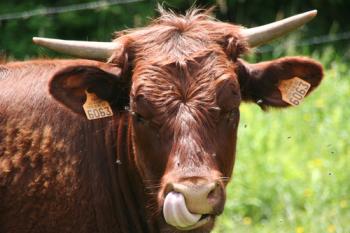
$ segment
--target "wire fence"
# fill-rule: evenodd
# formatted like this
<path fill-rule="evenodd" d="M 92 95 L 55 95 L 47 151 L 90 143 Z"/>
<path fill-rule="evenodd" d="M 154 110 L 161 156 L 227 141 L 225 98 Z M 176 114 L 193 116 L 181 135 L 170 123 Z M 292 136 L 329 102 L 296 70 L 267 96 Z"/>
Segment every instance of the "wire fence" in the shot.
<path fill-rule="evenodd" d="M 49 15 L 62 13 L 76 11 L 86 10 L 97 9 L 106 7 L 118 4 L 121 4 L 144 1 L 142 0 L 112 0 L 108 1 L 98 1 L 71 5 L 58 7 L 47 7 L 21 12 L 11 13 L 0 15 L 0 22 L 6 20 L 22 19 L 26 19 L 34 16 L 45 15 Z"/>
<path fill-rule="evenodd" d="M 58 7 L 47 7 L 21 12 L 11 13 L 0 15 L 0 23 L 5 20 L 26 19 L 34 16 L 58 14 L 68 12 L 105 8 L 113 5 L 145 1 L 143 0 L 111 0 L 107 1 L 98 1 L 71 5 Z M 334 34 L 330 34 L 313 37 L 305 39 L 292 45 L 295 47 L 309 46 L 334 42 L 342 40 L 350 40 L 350 31 Z M 263 46 L 256 51 L 260 53 L 265 53 L 274 51 L 277 49 L 282 49 L 284 45 L 282 44 L 276 46 Z"/>
<path fill-rule="evenodd" d="M 301 40 L 294 44 L 291 44 L 295 47 L 309 46 L 322 44 L 334 42 L 344 40 L 349 40 L 350 38 L 350 31 L 346 32 L 343 32 L 334 34 L 330 34 L 318 36 L 313 37 Z M 264 53 L 271 52 L 277 49 L 282 49 L 284 45 L 280 43 L 280 45 L 273 47 L 269 45 L 259 48 L 258 52 L 260 53 Z"/>

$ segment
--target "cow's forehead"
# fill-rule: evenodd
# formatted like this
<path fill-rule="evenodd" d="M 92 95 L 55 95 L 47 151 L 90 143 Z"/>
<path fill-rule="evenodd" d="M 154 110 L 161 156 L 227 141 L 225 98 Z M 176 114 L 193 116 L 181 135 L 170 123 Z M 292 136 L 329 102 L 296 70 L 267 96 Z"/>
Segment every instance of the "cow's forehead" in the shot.
<path fill-rule="evenodd" d="M 128 32 L 125 36 L 121 37 L 121 41 L 127 41 L 127 50 L 131 53 L 135 66 L 134 73 L 137 77 L 144 73 L 155 73 L 160 71 L 165 66 L 173 66 L 173 70 L 178 65 L 184 67 L 189 67 L 188 71 L 192 76 L 198 71 L 204 70 L 206 74 L 210 75 L 210 70 L 219 71 L 223 70 L 221 66 L 232 66 L 232 62 L 230 58 L 234 58 L 238 56 L 246 50 L 244 41 L 241 37 L 239 31 L 239 27 L 229 24 L 210 20 L 207 16 L 203 15 L 203 17 L 193 17 L 176 18 L 170 21 L 168 17 L 162 17 L 153 24 L 147 27 Z M 198 64 L 197 68 L 194 64 Z"/>
<path fill-rule="evenodd" d="M 196 97 L 200 99 L 208 99 L 208 96 L 215 97 L 215 93 L 218 82 L 227 79 L 236 80 L 235 65 L 232 58 L 232 54 L 227 51 L 228 41 L 226 38 L 238 35 L 231 25 L 230 27 L 231 34 L 226 36 L 222 29 L 218 30 L 218 26 L 228 26 L 226 25 L 215 25 L 208 21 L 194 24 L 192 21 L 188 20 L 183 23 L 188 27 L 181 27 L 181 25 L 170 25 L 159 24 L 137 31 L 128 35 L 133 41 L 129 48 L 133 55 L 134 61 L 132 93 L 131 91 L 132 96 L 142 95 L 148 97 L 154 102 L 160 100 L 165 101 L 169 99 L 180 99 L 187 101 Z M 239 85 L 233 85 L 234 88 Z M 237 41 L 233 44 L 237 45 Z"/>
<path fill-rule="evenodd" d="M 141 96 L 145 99 L 156 113 L 165 113 L 158 116 L 161 118 L 165 117 L 169 120 L 171 115 L 175 117 L 179 107 L 183 102 L 192 109 L 194 114 L 211 115 L 209 109 L 219 106 L 216 97 L 222 83 L 228 82 L 233 85 L 226 85 L 226 88 L 230 88 L 230 91 L 238 93 L 240 92 L 237 78 L 235 72 L 235 67 L 233 63 L 224 59 L 212 59 L 212 64 L 210 64 L 204 59 L 210 59 L 210 54 L 209 56 L 197 63 L 193 63 L 189 61 L 185 64 L 179 64 L 175 63 L 164 66 L 159 66 L 151 65 L 141 68 L 145 70 L 139 70 L 134 74 L 131 92 L 132 101 L 138 106 L 137 97 Z M 237 101 L 232 99 L 227 101 Z M 160 119 L 159 122 L 164 121 Z M 137 111 L 138 109 L 133 109 Z"/>
<path fill-rule="evenodd" d="M 136 68 L 133 77 L 132 95 L 143 94 L 151 94 L 155 92 L 167 93 L 171 92 L 175 89 L 181 89 L 183 94 L 202 88 L 197 94 L 209 93 L 213 92 L 220 83 L 229 80 L 234 84 L 233 87 L 239 89 L 239 87 L 235 71 L 235 64 L 225 56 L 212 53 L 204 57 L 197 58 L 179 61 L 164 65 L 162 64 L 136 64 Z"/>

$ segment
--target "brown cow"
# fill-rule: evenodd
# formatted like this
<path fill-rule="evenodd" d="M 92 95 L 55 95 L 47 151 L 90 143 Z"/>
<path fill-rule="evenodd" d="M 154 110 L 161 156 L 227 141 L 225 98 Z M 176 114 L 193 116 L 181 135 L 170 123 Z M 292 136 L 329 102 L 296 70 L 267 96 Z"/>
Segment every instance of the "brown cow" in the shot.
<path fill-rule="evenodd" d="M 290 57 L 251 65 L 239 58 L 250 47 L 261 44 L 283 34 L 304 23 L 314 16 L 316 12 L 310 12 L 287 19 L 281 22 L 254 29 L 247 29 L 213 20 L 205 13 L 193 10 L 183 17 L 162 10 L 162 15 L 148 27 L 122 32 L 115 41 L 110 43 L 61 41 L 57 40 L 34 39 L 38 43 L 76 55 L 99 59 L 109 57 L 109 63 L 87 60 L 41 60 L 9 63 L 0 67 L 0 232 L 9 233 L 40 232 L 136 232 L 209 232 L 213 227 L 215 219 L 223 210 L 225 201 L 225 187 L 231 176 L 234 164 L 237 128 L 239 120 L 239 106 L 242 101 L 258 102 L 263 107 L 284 107 L 298 103 L 282 98 L 289 89 L 292 94 L 309 94 L 322 80 L 322 66 L 318 63 L 305 57 Z M 85 116 L 82 106 L 89 95 L 97 108 Z M 89 121 L 86 117 L 90 114 L 104 116 L 110 115 L 108 104 L 115 115 Z M 299 87 L 295 89 L 287 83 L 299 77 Z M 107 103 L 106 109 L 99 108 L 102 99 Z"/>

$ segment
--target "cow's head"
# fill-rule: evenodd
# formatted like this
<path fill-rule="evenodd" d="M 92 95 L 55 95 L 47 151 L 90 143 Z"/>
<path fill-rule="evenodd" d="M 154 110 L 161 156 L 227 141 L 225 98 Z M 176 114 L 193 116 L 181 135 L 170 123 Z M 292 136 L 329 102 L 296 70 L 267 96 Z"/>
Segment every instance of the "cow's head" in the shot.
<path fill-rule="evenodd" d="M 234 164 L 237 129 L 239 121 L 239 106 L 242 101 L 258 102 L 261 107 L 286 107 L 290 105 L 282 99 L 280 86 L 282 81 L 298 77 L 311 85 L 308 94 L 319 85 L 322 78 L 322 68 L 318 63 L 310 59 L 301 57 L 291 57 L 255 64 L 249 64 L 239 58 L 250 47 L 261 44 L 283 34 L 304 23 L 314 16 L 316 12 L 309 12 L 266 26 L 250 29 L 246 29 L 233 25 L 212 20 L 207 14 L 192 11 L 185 16 L 177 16 L 171 13 L 162 12 L 162 16 L 147 27 L 126 32 L 112 43 L 93 44 L 99 48 L 91 51 L 91 43 L 68 42 L 68 48 L 65 42 L 50 44 L 51 48 L 63 46 L 65 52 L 96 58 L 108 57 L 112 67 L 116 65 L 125 73 L 129 63 L 133 68 L 130 91 L 130 112 L 132 119 L 132 138 L 138 169 L 146 185 L 158 185 L 154 196 L 158 211 L 158 220 L 163 223 L 163 229 L 191 230 L 201 232 L 209 231 L 213 225 L 215 217 L 223 211 L 225 199 L 225 187 L 231 176 Z M 102 96 L 104 87 L 112 97 L 114 92 L 118 92 L 118 88 L 113 84 L 117 79 L 103 68 L 96 68 L 95 77 L 84 69 L 73 77 L 81 80 L 92 80 L 89 85 Z M 65 90 L 55 91 L 62 84 L 58 83 L 52 90 L 54 96 L 77 112 L 82 106 L 65 103 L 70 101 L 60 97 Z M 47 43 L 51 40 L 36 39 L 37 42 Z M 84 48 L 73 52 L 75 46 Z M 66 75 L 58 75 L 57 81 L 61 79 Z"/>

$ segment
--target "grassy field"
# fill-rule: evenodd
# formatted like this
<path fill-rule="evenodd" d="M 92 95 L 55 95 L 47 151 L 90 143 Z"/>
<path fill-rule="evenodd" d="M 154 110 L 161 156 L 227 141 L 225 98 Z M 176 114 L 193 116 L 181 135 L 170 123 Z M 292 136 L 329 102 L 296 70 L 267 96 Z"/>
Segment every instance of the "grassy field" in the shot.
<path fill-rule="evenodd" d="M 236 164 L 233 179 L 228 187 L 228 196 L 225 212 L 218 220 L 214 232 L 260 233 L 350 233 L 350 71 L 349 64 L 339 59 L 333 60 L 325 52 L 321 57 L 314 53 L 314 57 L 326 65 L 325 79 L 319 88 L 298 107 L 281 110 L 272 110 L 263 113 L 256 105 L 244 103 L 241 107 L 241 120 L 239 132 Z"/>

